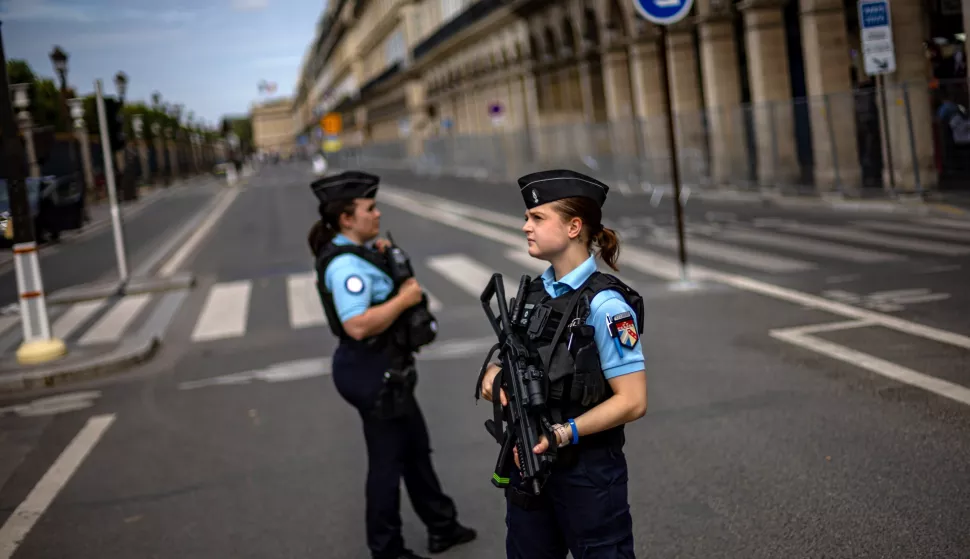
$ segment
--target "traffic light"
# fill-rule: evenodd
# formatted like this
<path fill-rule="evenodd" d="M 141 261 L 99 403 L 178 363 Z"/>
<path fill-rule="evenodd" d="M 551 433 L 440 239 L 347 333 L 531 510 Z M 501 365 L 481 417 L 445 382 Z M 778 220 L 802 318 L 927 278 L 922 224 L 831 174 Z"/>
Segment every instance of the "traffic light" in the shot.
<path fill-rule="evenodd" d="M 111 98 L 104 98 L 105 108 L 105 113 L 108 129 L 109 142 L 111 151 L 118 151 L 124 147 L 125 139 L 123 120 L 123 115 L 121 109 L 121 104 L 118 100 Z"/>

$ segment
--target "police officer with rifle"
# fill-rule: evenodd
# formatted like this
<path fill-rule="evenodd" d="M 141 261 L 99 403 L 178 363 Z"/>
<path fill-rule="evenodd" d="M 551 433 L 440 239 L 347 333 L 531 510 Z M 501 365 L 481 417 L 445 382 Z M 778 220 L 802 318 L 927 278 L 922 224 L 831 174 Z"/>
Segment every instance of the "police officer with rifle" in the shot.
<path fill-rule="evenodd" d="M 429 530 L 428 551 L 437 553 L 476 538 L 475 531 L 458 524 L 455 503 L 442 491 L 430 458 L 430 443 L 426 425 L 414 393 L 417 377 L 413 354 L 436 339 L 437 324 L 405 253 L 389 240 L 379 239 L 380 212 L 374 203 L 380 178 L 367 173 L 350 171 L 314 181 L 311 186 L 318 199 L 320 217 L 309 233 L 308 242 L 316 260 L 317 286 L 328 323 L 340 342 L 333 356 L 332 374 L 338 393 L 361 413 L 368 455 L 366 522 L 368 547 L 374 559 L 421 559 L 405 546 L 401 533 L 399 484 L 402 476 L 416 512 Z"/>
<path fill-rule="evenodd" d="M 486 428 L 501 446 L 492 483 L 506 491 L 506 557 L 517 559 L 564 559 L 568 552 L 578 559 L 634 558 L 634 544 L 627 492 L 628 470 L 624 452 L 624 425 L 645 415 L 647 404 L 646 376 L 640 338 L 643 328 L 643 300 L 637 292 L 612 275 L 597 271 L 596 254 L 615 271 L 619 245 L 616 233 L 600 224 L 608 186 L 591 177 L 565 169 L 528 174 L 517 181 L 526 206 L 525 233 L 530 256 L 549 262 L 551 266 L 538 277 L 523 276 L 515 297 L 506 307 L 502 276 L 495 274 L 480 297 L 487 316 L 499 339 L 486 359 L 475 392 L 493 403 L 494 417 L 486 422 Z M 491 299 L 497 299 L 498 318 L 491 309 Z M 499 363 L 488 363 L 498 350 Z"/>

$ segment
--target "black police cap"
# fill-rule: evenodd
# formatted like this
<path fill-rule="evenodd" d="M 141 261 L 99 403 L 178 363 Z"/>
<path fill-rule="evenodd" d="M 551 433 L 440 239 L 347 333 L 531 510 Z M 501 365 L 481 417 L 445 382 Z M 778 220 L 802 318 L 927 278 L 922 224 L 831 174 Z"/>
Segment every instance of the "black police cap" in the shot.
<path fill-rule="evenodd" d="M 312 190 L 321 203 L 326 203 L 338 200 L 349 200 L 359 198 L 375 198 L 380 180 L 378 176 L 358 171 L 347 171 L 336 175 L 326 176 L 311 183 Z"/>
<path fill-rule="evenodd" d="M 569 170 L 547 170 L 526 175 L 518 179 L 521 194 L 527 208 L 530 209 L 543 204 L 570 197 L 583 197 L 593 199 L 601 208 L 605 202 L 609 187 L 605 184 L 591 177 Z"/>

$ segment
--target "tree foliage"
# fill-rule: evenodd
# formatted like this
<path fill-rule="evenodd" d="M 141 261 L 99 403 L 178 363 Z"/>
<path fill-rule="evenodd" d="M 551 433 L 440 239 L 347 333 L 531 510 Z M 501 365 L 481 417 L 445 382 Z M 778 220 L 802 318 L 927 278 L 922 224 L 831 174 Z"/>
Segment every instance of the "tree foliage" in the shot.
<path fill-rule="evenodd" d="M 73 129 L 73 120 L 70 116 L 69 108 L 61 100 L 59 86 L 53 79 L 41 77 L 23 60 L 12 59 L 7 62 L 9 84 L 26 83 L 30 84 L 29 92 L 30 104 L 29 110 L 35 127 L 52 127 L 59 132 L 65 132 Z M 182 105 L 173 105 L 163 101 L 161 94 L 157 91 L 152 93 L 152 106 L 139 102 L 127 102 L 123 108 L 125 119 L 125 133 L 128 138 L 134 138 L 132 116 L 136 114 L 142 115 L 143 123 L 143 137 L 149 140 L 155 139 L 151 124 L 159 123 L 163 129 L 174 127 L 182 131 L 196 130 L 197 126 L 194 120 L 194 113 L 189 113 L 189 121 L 182 115 Z M 96 96 L 92 93 L 83 97 L 84 118 L 89 134 L 99 135 L 98 115 L 96 107 Z M 220 136 L 216 130 L 203 130 L 202 134 L 210 140 Z M 67 99 L 76 97 L 76 93 L 72 88 L 67 88 Z M 104 95 L 105 99 L 114 99 L 114 96 Z"/>

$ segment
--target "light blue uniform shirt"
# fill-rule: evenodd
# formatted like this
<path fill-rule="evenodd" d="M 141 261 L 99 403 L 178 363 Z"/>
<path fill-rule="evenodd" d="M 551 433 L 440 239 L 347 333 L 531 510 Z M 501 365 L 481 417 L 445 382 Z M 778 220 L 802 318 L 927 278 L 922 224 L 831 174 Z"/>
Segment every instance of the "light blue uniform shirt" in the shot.
<path fill-rule="evenodd" d="M 635 323 L 638 317 L 619 292 L 615 290 L 605 290 L 596 294 L 590 302 L 590 313 L 585 323 L 595 328 L 594 336 L 604 376 L 609 379 L 643 370 L 645 363 L 639 338 L 633 348 L 618 348 L 610 334 L 606 319 L 607 315 L 612 317 L 623 312 L 631 312 Z M 545 290 L 552 297 L 558 297 L 577 289 L 597 270 L 594 256 L 590 256 L 586 261 L 557 281 L 552 267 L 548 268 L 541 276 Z"/>
<path fill-rule="evenodd" d="M 341 323 L 364 313 L 371 305 L 385 302 L 394 288 L 393 279 L 373 264 L 354 254 L 341 254 L 332 260 L 326 268 L 324 280 L 326 288 L 333 296 L 334 305 Z M 341 234 L 337 234 L 332 241 L 335 245 L 354 245 L 353 241 Z"/>

